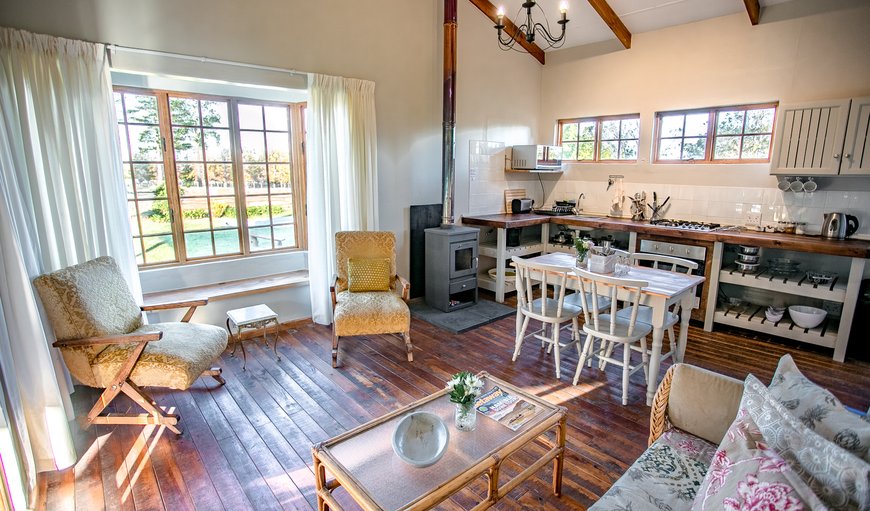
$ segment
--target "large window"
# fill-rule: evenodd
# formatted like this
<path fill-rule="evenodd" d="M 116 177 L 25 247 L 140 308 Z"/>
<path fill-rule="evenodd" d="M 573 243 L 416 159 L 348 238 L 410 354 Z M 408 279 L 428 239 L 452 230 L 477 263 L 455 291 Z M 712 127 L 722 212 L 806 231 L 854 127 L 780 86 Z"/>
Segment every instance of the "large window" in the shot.
<path fill-rule="evenodd" d="M 115 95 L 134 248 L 139 265 L 180 263 L 273 250 L 293 249 L 304 246 L 304 213 L 301 195 L 304 191 L 304 158 L 302 152 L 302 104 L 268 103 L 242 99 L 129 89 L 117 89 Z"/>
<path fill-rule="evenodd" d="M 631 162 L 637 161 L 639 132 L 639 114 L 631 115 L 559 120 L 559 143 L 563 149 L 563 160 L 578 162 L 604 162 L 608 161 Z"/>
<path fill-rule="evenodd" d="M 752 163 L 769 161 L 772 135 L 777 105 L 775 103 L 711 108 L 696 110 L 662 112 L 656 113 L 655 163 Z"/>

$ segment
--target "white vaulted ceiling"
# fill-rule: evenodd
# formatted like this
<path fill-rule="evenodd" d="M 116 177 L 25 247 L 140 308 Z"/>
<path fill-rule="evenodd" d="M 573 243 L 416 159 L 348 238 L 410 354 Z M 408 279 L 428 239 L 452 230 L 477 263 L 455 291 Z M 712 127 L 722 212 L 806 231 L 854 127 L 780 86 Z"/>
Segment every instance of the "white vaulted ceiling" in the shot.
<path fill-rule="evenodd" d="M 608 0 L 609 4 L 632 34 L 636 34 L 741 12 L 747 13 L 743 0 Z M 615 35 L 586 0 L 568 0 L 569 8 L 568 15 L 569 21 L 564 47 L 576 46 L 615 39 Z M 559 8 L 561 0 L 539 0 L 538 2 L 550 24 L 551 32 L 558 30 Z M 507 16 L 518 25 L 525 20 L 525 12 L 518 16 L 523 0 L 491 0 L 496 6 L 503 5 Z M 761 7 L 784 2 L 792 0 L 760 0 Z M 536 22 L 543 22 L 539 11 L 535 9 L 532 16 Z"/>

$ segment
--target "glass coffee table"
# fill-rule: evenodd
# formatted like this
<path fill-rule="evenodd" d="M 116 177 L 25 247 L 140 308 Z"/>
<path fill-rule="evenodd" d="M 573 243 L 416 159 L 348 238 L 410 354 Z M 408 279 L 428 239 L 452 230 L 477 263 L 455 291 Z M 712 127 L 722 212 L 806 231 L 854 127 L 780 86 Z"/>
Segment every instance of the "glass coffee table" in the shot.
<path fill-rule="evenodd" d="M 332 492 L 341 486 L 364 510 L 419 510 L 431 508 L 484 474 L 488 481 L 488 495 L 473 510 L 487 509 L 551 461 L 553 465 L 553 491 L 556 496 L 560 496 L 566 434 L 566 408 L 552 404 L 485 372 L 479 374 L 485 381 L 484 393 L 495 385 L 536 406 L 534 416 L 516 431 L 491 418 L 478 414 L 476 430 L 470 432 L 458 431 L 454 425 L 454 404 L 449 401 L 447 390 L 443 390 L 312 447 L 319 510 L 342 509 Z M 391 440 L 397 424 L 405 415 L 417 411 L 426 411 L 436 414 L 448 426 L 449 436 L 447 451 L 439 461 L 425 468 L 417 468 L 401 460 L 393 451 Z M 504 460 L 524 447 L 536 441 L 548 447 L 545 453 L 505 483 L 500 483 L 500 469 Z"/>

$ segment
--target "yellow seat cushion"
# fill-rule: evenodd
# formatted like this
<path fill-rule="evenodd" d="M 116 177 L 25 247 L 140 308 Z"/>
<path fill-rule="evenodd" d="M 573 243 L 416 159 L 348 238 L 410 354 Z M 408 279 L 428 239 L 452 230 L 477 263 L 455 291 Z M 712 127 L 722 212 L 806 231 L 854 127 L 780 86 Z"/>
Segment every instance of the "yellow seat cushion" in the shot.
<path fill-rule="evenodd" d="M 408 306 L 398 295 L 391 291 L 371 292 L 358 292 L 342 291 L 337 294 L 334 315 L 334 334 L 340 336 L 408 332 L 410 328 L 410 312 Z"/>
<path fill-rule="evenodd" d="M 348 289 L 352 292 L 381 291 L 388 291 L 390 287 L 391 267 L 392 263 L 390 258 L 350 258 L 348 261 Z"/>
<path fill-rule="evenodd" d="M 158 323 L 140 327 L 133 333 L 142 333 L 162 331 L 164 336 L 158 341 L 150 342 L 145 348 L 130 377 L 137 386 L 150 386 L 167 387 L 182 390 L 187 389 L 202 373 L 212 365 L 226 347 L 228 335 L 225 329 L 211 325 L 188 323 Z M 92 365 L 97 387 L 107 387 L 116 376 L 135 348 L 136 343 L 130 343 L 109 346 L 96 357 Z"/>

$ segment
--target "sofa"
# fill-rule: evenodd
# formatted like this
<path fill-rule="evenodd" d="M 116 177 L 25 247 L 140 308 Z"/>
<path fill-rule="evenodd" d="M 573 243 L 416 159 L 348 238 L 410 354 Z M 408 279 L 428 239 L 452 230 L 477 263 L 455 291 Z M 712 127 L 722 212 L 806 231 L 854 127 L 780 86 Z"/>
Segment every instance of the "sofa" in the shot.
<path fill-rule="evenodd" d="M 831 393 L 807 379 L 798 369 L 790 355 L 785 355 L 780 361 L 770 385 L 766 386 L 751 374 L 742 381 L 687 364 L 676 364 L 669 369 L 659 387 L 651 410 L 649 447 L 591 509 L 602 511 L 749 509 L 797 510 L 802 509 L 870 509 L 870 421 L 863 415 L 847 409 Z"/>

